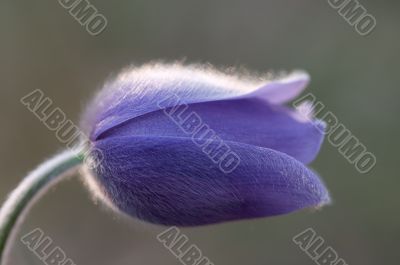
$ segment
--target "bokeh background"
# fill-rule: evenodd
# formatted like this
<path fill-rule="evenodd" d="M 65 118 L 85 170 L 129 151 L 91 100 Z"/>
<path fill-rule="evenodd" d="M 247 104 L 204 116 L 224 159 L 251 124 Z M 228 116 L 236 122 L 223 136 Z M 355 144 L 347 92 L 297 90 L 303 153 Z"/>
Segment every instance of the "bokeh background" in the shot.
<path fill-rule="evenodd" d="M 47 128 L 19 102 L 20 98 L 35 89 L 42 89 L 72 120 L 77 121 L 84 105 L 109 75 L 132 63 L 138 64 L 157 59 L 171 60 L 184 59 L 188 62 L 208 62 L 218 66 L 244 66 L 257 71 L 304 69 L 312 75 L 311 91 L 377 156 L 377 166 L 368 174 L 361 175 L 326 141 L 321 153 L 312 165 L 322 176 L 330 190 L 334 201 L 333 205 L 314 213 L 306 211 L 278 217 L 187 229 L 182 230 L 215 265 L 230 264 L 262 265 L 269 264 L 283 264 L 290 265 L 313 264 L 312 260 L 292 242 L 292 237 L 308 227 L 314 228 L 338 253 L 348 264 L 399 264 L 400 253 L 398 249 L 400 235 L 399 162 L 399 72 L 400 22 L 398 1 L 359 0 L 377 20 L 377 26 L 370 36 L 362 37 L 325 1 L 307 0 L 205 0 L 201 1 L 177 0 L 89 1 L 108 19 L 108 27 L 98 36 L 92 36 L 56 1 L 2 0 L 0 4 L 0 99 L 1 128 L 0 133 L 0 201 L 4 200 L 26 173 L 52 154 L 64 148 Z M 165 228 L 118 218 L 109 211 L 94 204 L 79 178 L 75 177 L 58 185 L 35 206 L 21 228 L 21 235 L 38 226 L 79 265 L 181 264 L 178 260 L 156 240 L 156 235 Z M 18 240 L 14 246 L 10 265 L 43 264 Z"/>

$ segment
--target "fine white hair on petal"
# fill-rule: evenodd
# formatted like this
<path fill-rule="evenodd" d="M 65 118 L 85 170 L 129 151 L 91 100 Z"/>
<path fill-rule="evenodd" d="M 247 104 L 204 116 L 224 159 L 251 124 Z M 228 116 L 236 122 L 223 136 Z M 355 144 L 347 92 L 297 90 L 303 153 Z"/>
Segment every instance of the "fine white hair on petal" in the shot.
<path fill-rule="evenodd" d="M 208 64 L 204 65 L 197 64 L 185 65 L 178 63 L 167 64 L 156 62 L 137 67 L 128 67 L 115 77 L 106 83 L 103 88 L 88 107 L 82 120 L 82 126 L 87 134 L 99 134 L 114 125 L 150 112 L 157 110 L 157 102 L 171 95 L 176 95 L 186 104 L 220 100 L 253 97 L 257 97 L 275 104 L 281 104 L 297 96 L 308 83 L 309 77 L 305 72 L 294 72 L 290 74 L 275 76 L 269 73 L 263 75 L 251 73 L 247 71 L 236 71 L 231 68 L 220 70 Z"/>
<path fill-rule="evenodd" d="M 314 107 L 311 101 L 305 101 L 295 108 L 296 110 L 296 111 L 292 113 L 292 117 L 301 122 L 311 122 L 314 118 Z"/>

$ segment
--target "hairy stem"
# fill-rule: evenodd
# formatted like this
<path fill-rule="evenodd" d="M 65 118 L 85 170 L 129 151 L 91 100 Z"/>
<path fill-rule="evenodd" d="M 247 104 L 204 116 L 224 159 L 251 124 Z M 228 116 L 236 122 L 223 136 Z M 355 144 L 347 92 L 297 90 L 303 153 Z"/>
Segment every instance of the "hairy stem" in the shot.
<path fill-rule="evenodd" d="M 22 221 L 24 216 L 37 199 L 50 187 L 67 175 L 74 172 L 83 161 L 83 157 L 72 151 L 65 151 L 48 160 L 26 176 L 18 186 L 9 196 L 0 210 L 0 264 L 4 265 L 9 251 L 10 246 L 17 232 L 18 228 Z"/>

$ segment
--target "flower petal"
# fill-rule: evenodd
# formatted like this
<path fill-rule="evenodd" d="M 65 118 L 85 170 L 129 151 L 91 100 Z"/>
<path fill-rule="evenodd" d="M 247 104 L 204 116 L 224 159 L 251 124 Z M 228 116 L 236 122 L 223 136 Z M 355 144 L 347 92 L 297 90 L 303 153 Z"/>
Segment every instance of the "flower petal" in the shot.
<path fill-rule="evenodd" d="M 266 84 L 252 93 L 251 95 L 264 99 L 271 103 L 276 104 L 280 104 L 285 103 L 295 98 L 306 88 L 309 83 L 310 78 L 308 74 L 304 72 L 295 72 L 287 76 L 280 79 L 274 80 Z"/>
<path fill-rule="evenodd" d="M 176 137 L 211 138 L 212 131 L 224 141 L 233 141 L 273 149 L 287 154 L 306 164 L 312 162 L 317 155 L 324 137 L 323 133 L 325 126 L 322 121 L 299 120 L 294 117 L 293 111 L 281 106 L 273 105 L 257 99 L 242 99 L 236 100 L 207 102 L 188 105 L 186 109 L 182 106 L 172 114 L 173 108 L 161 110 L 144 115 L 114 128 L 103 134 L 101 138 L 121 136 L 156 136 Z"/>
<path fill-rule="evenodd" d="M 95 147 L 102 151 L 104 160 L 94 173 L 94 179 L 102 184 L 104 194 L 119 210 L 140 219 L 158 224 L 188 226 L 211 224 L 226 221 L 278 215 L 309 207 L 317 207 L 329 202 L 329 195 L 319 177 L 299 162 L 283 153 L 264 148 L 233 142 L 227 143 L 240 159 L 240 164 L 229 174 L 223 173 L 217 165 L 197 146 L 188 138 L 149 137 L 113 137 L 96 142 Z"/>
<path fill-rule="evenodd" d="M 115 80 L 108 82 L 87 109 L 81 125 L 92 141 L 104 132 L 122 123 L 158 109 L 158 102 L 172 95 L 176 95 L 186 104 L 226 99 L 256 97 L 276 103 L 282 103 L 297 95 L 306 83 L 307 75 L 296 73 L 274 81 L 259 77 L 239 76 L 228 75 L 211 68 L 202 66 L 183 66 L 179 64 L 168 65 L 160 64 L 151 64 L 136 68 L 130 69 L 120 74 Z"/>

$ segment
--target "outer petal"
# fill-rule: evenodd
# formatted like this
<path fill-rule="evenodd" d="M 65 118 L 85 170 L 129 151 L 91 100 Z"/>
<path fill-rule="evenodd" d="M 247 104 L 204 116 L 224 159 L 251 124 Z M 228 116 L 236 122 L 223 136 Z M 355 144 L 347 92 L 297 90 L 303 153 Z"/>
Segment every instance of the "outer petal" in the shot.
<path fill-rule="evenodd" d="M 116 127 L 104 134 L 101 138 L 124 136 L 153 136 L 208 138 L 213 136 L 206 132 L 212 130 L 223 140 L 239 142 L 272 149 L 285 153 L 304 163 L 309 163 L 314 160 L 319 151 L 324 135 L 324 125 L 321 121 L 299 120 L 293 117 L 293 111 L 281 106 L 272 105 L 257 99 L 241 99 L 239 100 L 219 101 L 191 104 L 186 109 L 183 105 L 177 109 L 172 108 L 153 112 L 142 116 Z M 190 128 L 184 125 L 189 124 Z"/>
<path fill-rule="evenodd" d="M 310 79 L 308 74 L 304 72 L 295 72 L 281 79 L 274 80 L 266 84 L 252 93 L 251 95 L 265 99 L 271 103 L 277 104 L 281 104 L 289 101 L 295 98 L 305 89 L 308 84 Z"/>
<path fill-rule="evenodd" d="M 121 74 L 114 80 L 106 84 L 103 89 L 95 99 L 88 107 L 82 122 L 82 126 L 90 137 L 93 140 L 106 131 L 122 123 L 158 109 L 157 102 L 173 94 L 177 95 L 186 104 L 227 99 L 249 97 L 260 97 L 275 103 L 282 103 L 297 95 L 304 87 L 308 79 L 308 75 L 296 73 L 273 81 L 256 77 L 239 77 L 225 74 L 209 67 L 173 65 L 153 64 L 127 70 Z"/>
<path fill-rule="evenodd" d="M 101 183 L 107 198 L 122 211 L 132 216 L 158 224 L 187 226 L 202 225 L 226 221 L 269 216 L 283 214 L 308 207 L 317 207 L 329 202 L 329 195 L 318 177 L 296 160 L 282 153 L 268 149 L 229 141 L 232 150 L 238 154 L 241 160 L 239 165 L 232 173 L 224 174 L 190 139 L 173 138 L 115 137 L 102 140 L 96 143 L 96 147 L 103 151 L 104 159 L 102 165 L 95 173 L 95 179 Z"/>

